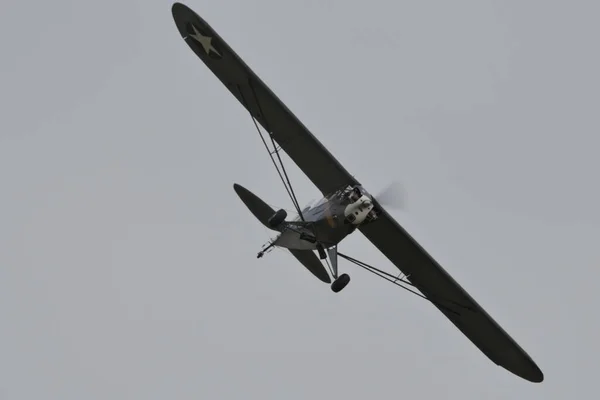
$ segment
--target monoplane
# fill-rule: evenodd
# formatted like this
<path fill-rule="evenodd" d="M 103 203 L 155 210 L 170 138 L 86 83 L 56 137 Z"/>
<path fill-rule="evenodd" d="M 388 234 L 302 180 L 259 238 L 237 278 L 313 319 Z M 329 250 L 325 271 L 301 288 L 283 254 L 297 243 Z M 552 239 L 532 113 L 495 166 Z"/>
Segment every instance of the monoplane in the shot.
<path fill-rule="evenodd" d="M 258 258 L 274 247 L 286 248 L 318 279 L 330 285 L 334 293 L 341 290 L 351 281 L 348 274 L 338 274 L 338 259 L 343 258 L 430 301 L 492 361 L 519 376 L 532 382 L 543 382 L 542 372 L 531 358 L 488 314 L 416 241 L 386 210 L 376 196 L 371 195 L 355 177 L 351 175 L 213 29 L 209 24 L 188 7 L 176 2 L 172 7 L 172 14 L 180 34 L 193 51 L 225 86 L 249 113 L 293 203 L 297 216 L 290 219 L 284 209 L 275 210 L 261 199 L 239 184 L 234 184 L 235 191 L 256 218 L 276 235 L 258 252 Z M 402 276 L 396 276 L 339 252 L 338 247 L 345 238 L 357 229 L 400 270 Z M 280 156 L 279 151 L 284 151 L 322 193 L 322 199 L 301 209 Z M 322 259 L 329 268 L 329 273 L 323 264 Z"/>

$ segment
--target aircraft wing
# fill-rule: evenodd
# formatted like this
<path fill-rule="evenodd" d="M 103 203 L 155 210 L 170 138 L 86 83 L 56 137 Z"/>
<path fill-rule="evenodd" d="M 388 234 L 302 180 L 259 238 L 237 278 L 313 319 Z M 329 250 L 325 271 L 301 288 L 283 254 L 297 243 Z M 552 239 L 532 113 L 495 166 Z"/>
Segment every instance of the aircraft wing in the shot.
<path fill-rule="evenodd" d="M 175 3 L 172 8 L 173 16 L 180 34 L 196 54 L 274 139 L 281 148 L 298 166 L 324 195 L 331 193 L 342 187 L 358 183 L 333 156 L 228 45 L 207 23 L 192 10 L 183 4 Z"/>
<path fill-rule="evenodd" d="M 404 230 L 380 205 L 376 204 L 382 212 L 378 219 L 359 228 L 362 233 L 399 269 L 406 275 L 408 280 L 440 310 L 465 335 L 485 354 L 494 362 L 521 377 L 533 382 L 543 382 L 543 373 L 531 358 L 467 292 Z"/>

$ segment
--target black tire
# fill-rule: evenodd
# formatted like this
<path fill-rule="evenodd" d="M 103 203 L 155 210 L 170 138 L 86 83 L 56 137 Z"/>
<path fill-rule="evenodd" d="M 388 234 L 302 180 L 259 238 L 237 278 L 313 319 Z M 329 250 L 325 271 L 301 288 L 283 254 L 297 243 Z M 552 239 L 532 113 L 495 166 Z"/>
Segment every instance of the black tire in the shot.
<path fill-rule="evenodd" d="M 284 209 L 279 209 L 274 215 L 269 218 L 268 223 L 270 227 L 275 228 L 285 221 L 286 216 L 287 218 L 287 213 Z"/>
<path fill-rule="evenodd" d="M 350 276 L 347 274 L 342 274 L 331 284 L 331 288 L 333 292 L 337 293 L 339 292 L 347 286 L 350 281 Z"/>

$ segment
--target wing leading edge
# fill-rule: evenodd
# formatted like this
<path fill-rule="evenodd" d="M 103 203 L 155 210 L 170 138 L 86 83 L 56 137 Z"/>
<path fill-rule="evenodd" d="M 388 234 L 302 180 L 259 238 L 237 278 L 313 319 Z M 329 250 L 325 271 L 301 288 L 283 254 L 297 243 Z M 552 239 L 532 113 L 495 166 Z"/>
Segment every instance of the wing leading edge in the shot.
<path fill-rule="evenodd" d="M 342 187 L 359 183 L 332 155 L 209 25 L 191 9 L 180 3 L 175 3 L 172 8 L 173 16 L 180 34 L 196 54 L 239 101 L 263 127 L 325 196 Z M 526 353 L 486 312 L 384 209 L 382 215 L 374 222 L 359 228 L 362 232 L 382 253 L 404 273 L 410 276 L 410 281 L 425 295 L 485 354 L 494 362 L 521 377 L 533 382 L 542 382 L 543 373 Z"/>

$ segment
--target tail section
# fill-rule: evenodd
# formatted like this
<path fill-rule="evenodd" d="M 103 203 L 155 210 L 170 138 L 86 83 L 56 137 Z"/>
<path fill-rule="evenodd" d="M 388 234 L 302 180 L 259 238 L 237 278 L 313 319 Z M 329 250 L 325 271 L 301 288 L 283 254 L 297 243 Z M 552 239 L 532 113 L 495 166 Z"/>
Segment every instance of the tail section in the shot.
<path fill-rule="evenodd" d="M 234 184 L 234 189 L 240 198 L 256 218 L 266 227 L 273 230 L 278 230 L 274 227 L 279 225 L 282 221 L 275 221 L 285 218 L 285 212 L 281 213 L 277 212 L 267 204 L 251 192 L 238 184 Z M 290 249 L 290 251 L 298 261 L 316 277 L 320 280 L 326 283 L 331 283 L 331 279 L 325 268 L 320 260 L 312 250 L 302 250 Z M 259 257 L 262 255 L 259 252 Z"/>
<path fill-rule="evenodd" d="M 233 186 L 237 194 L 244 203 L 256 218 L 266 227 L 270 229 L 275 230 L 269 223 L 269 219 L 275 215 L 276 211 L 258 197 L 248 190 L 240 185 L 236 183 Z"/>

